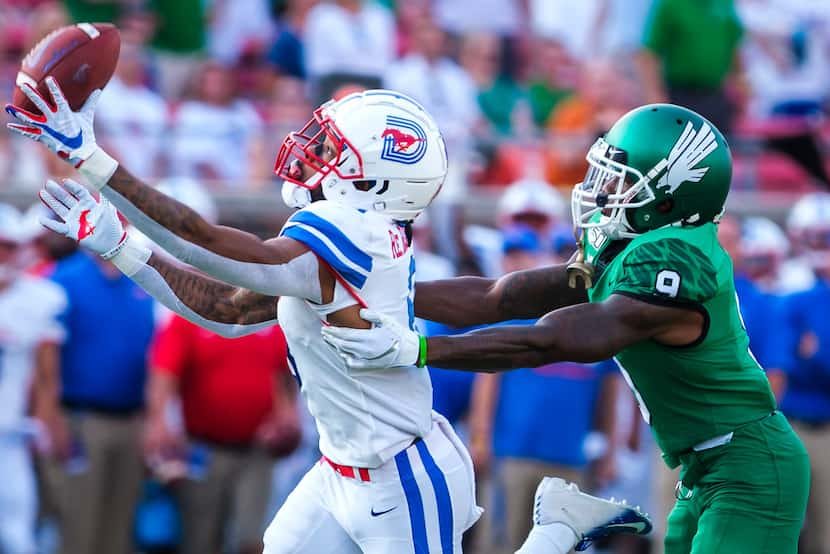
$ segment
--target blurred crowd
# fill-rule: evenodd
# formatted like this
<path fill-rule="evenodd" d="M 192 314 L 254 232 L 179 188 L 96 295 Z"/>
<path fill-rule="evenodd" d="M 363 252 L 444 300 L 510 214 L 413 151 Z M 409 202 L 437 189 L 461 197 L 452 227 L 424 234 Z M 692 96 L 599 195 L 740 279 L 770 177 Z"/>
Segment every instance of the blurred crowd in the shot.
<path fill-rule="evenodd" d="M 726 216 L 720 226 L 721 240 L 734 259 L 738 294 L 753 353 L 765 368 L 780 404 L 813 455 L 813 491 L 801 552 L 830 553 L 830 325 L 830 194 L 818 192 L 829 186 L 830 3 L 805 0 L 340 0 L 64 0 L 0 0 L 0 97 L 10 98 L 21 57 L 45 34 L 72 21 L 113 21 L 122 31 L 121 59 L 96 111 L 98 141 L 133 172 L 216 221 L 216 193 L 279 190 L 270 170 L 285 133 L 302 127 L 316 104 L 359 88 L 386 86 L 410 94 L 436 115 L 450 148 L 450 175 L 435 205 L 414 223 L 418 280 L 473 273 L 489 276 L 569 259 L 574 246 L 566 191 L 586 174 L 586 149 L 617 117 L 644 101 L 672 101 L 695 109 L 724 129 L 734 149 L 734 188 L 804 193 L 796 205 L 779 207 L 787 220 Z M 37 226 L 39 205 L 21 211 L 3 204 L 0 208 L 0 498 L 0 553 L 125 554 L 129 552 L 259 553 L 262 529 L 306 468 L 318 459 L 316 433 L 287 370 L 283 338 L 278 328 L 233 341 L 214 336 L 162 311 L 125 276 Z M 596 493 L 640 503 L 653 514 L 657 528 L 652 539 L 623 538 L 594 550 L 619 553 L 661 552 L 660 529 L 674 496 L 675 477 L 664 466 L 613 361 L 594 365 L 564 363 L 493 376 L 431 369 L 436 407 L 464 433 L 475 462 L 485 517 L 469 534 L 466 552 L 488 554 L 512 552 L 528 532 L 533 492 L 542 475 L 561 475 Z M 47 177 L 67 176 L 69 170 L 34 144 L 0 132 L 0 171 L 4 187 L 34 192 Z M 496 208 L 487 225 L 465 225 L 458 207 L 483 187 L 502 186 Z M 462 333 L 426 321 L 419 324 L 426 333 Z"/>
<path fill-rule="evenodd" d="M 358 87 L 387 87 L 412 95 L 439 119 L 452 154 L 452 171 L 442 198 L 451 203 L 475 185 L 505 185 L 524 177 L 541 178 L 555 186 L 569 187 L 585 173 L 584 150 L 617 117 L 634 106 L 652 101 L 670 101 L 691 107 L 713 121 L 732 141 L 736 157 L 736 187 L 797 190 L 828 184 L 826 153 L 830 129 L 824 117 L 830 85 L 830 6 L 810 0 L 710 0 L 703 4 L 682 0 L 375 0 L 64 0 L 3 0 L 0 4 L 0 95 L 9 99 L 21 57 L 49 31 L 73 21 L 112 21 L 121 28 L 122 60 L 98 108 L 99 140 L 141 178 L 194 177 L 231 191 L 273 187 L 270 160 L 286 132 L 301 127 L 313 106 Z M 18 156 L 32 146 L 0 139 L 0 168 L 9 181 L 34 188 L 52 168 L 37 156 Z"/>

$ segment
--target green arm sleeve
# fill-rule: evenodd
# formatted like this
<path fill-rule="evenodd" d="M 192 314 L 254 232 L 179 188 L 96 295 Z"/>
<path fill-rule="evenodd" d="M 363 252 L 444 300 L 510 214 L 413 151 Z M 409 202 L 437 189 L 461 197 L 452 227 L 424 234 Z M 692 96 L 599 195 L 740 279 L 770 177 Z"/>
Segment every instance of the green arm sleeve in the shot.
<path fill-rule="evenodd" d="M 712 298 L 717 292 L 716 270 L 709 259 L 694 245 L 679 239 L 664 239 L 659 241 L 642 244 L 627 254 L 613 288 L 613 292 L 631 295 L 648 300 L 682 304 L 700 304 Z"/>

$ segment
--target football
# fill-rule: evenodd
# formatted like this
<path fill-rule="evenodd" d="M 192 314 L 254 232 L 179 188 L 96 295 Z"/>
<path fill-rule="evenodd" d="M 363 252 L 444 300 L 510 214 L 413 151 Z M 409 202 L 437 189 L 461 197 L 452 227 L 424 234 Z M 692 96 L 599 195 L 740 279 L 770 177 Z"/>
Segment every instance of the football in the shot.
<path fill-rule="evenodd" d="M 36 114 L 41 113 L 19 88 L 27 84 L 36 89 L 48 101 L 52 100 L 45 81 L 46 76 L 55 77 L 73 111 L 79 110 L 93 91 L 104 87 L 114 73 L 119 56 L 120 46 L 120 38 L 118 30 L 114 25 L 106 23 L 80 23 L 58 29 L 49 34 L 36 44 L 23 60 L 17 75 L 12 104 Z"/>

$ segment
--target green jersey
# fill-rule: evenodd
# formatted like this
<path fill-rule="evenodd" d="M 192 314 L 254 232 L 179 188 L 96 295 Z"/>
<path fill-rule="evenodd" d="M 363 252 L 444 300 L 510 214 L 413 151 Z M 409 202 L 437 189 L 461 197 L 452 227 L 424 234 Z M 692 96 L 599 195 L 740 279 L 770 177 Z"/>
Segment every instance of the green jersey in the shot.
<path fill-rule="evenodd" d="M 648 232 L 630 241 L 610 241 L 599 229 L 588 229 L 585 235 L 586 259 L 596 266 L 595 285 L 588 291 L 590 302 L 601 302 L 613 294 L 624 294 L 646 302 L 687 307 L 699 311 L 704 317 L 704 330 L 697 342 L 681 347 L 666 346 L 652 340 L 642 341 L 623 350 L 615 358 L 638 400 L 644 417 L 651 427 L 669 465 L 677 466 L 677 457 L 700 443 L 729 433 L 742 425 L 759 419 L 775 410 L 775 401 L 765 374 L 749 350 L 747 337 L 737 304 L 731 260 L 717 241 L 716 226 L 711 222 L 698 227 L 668 227 Z"/>

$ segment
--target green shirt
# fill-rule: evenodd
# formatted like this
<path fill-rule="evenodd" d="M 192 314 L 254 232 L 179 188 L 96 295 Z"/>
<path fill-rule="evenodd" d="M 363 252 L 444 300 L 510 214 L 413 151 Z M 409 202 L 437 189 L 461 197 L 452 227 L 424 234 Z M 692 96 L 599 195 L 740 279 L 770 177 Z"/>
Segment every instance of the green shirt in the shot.
<path fill-rule="evenodd" d="M 108 2 L 100 2 L 85 0 L 64 0 L 64 5 L 68 12 L 73 22 L 117 22 L 123 12 L 121 2 L 114 1 Z"/>
<path fill-rule="evenodd" d="M 206 38 L 206 18 L 203 0 L 149 0 L 149 4 L 157 20 L 157 27 L 152 42 L 152 46 L 160 50 L 180 54 L 196 54 L 205 46 Z"/>
<path fill-rule="evenodd" d="M 655 54 L 662 64 L 663 76 L 668 85 L 719 89 L 731 68 L 742 34 L 742 28 L 732 0 L 655 0 L 645 30 L 644 45 Z"/>
<path fill-rule="evenodd" d="M 709 223 L 698 227 L 670 227 L 648 232 L 630 241 L 609 241 L 602 233 L 595 230 L 586 234 L 586 258 L 596 266 L 595 286 L 589 290 L 590 302 L 601 302 L 613 294 L 632 296 L 649 303 L 684 306 L 702 312 L 705 322 L 702 338 L 686 347 L 671 347 L 649 340 L 632 345 L 614 357 L 639 402 L 641 410 L 670 466 L 677 466 L 677 456 L 701 442 L 726 434 L 775 410 L 775 401 L 765 374 L 749 350 L 749 343 L 737 304 L 731 260 L 718 242 L 715 224 Z"/>

